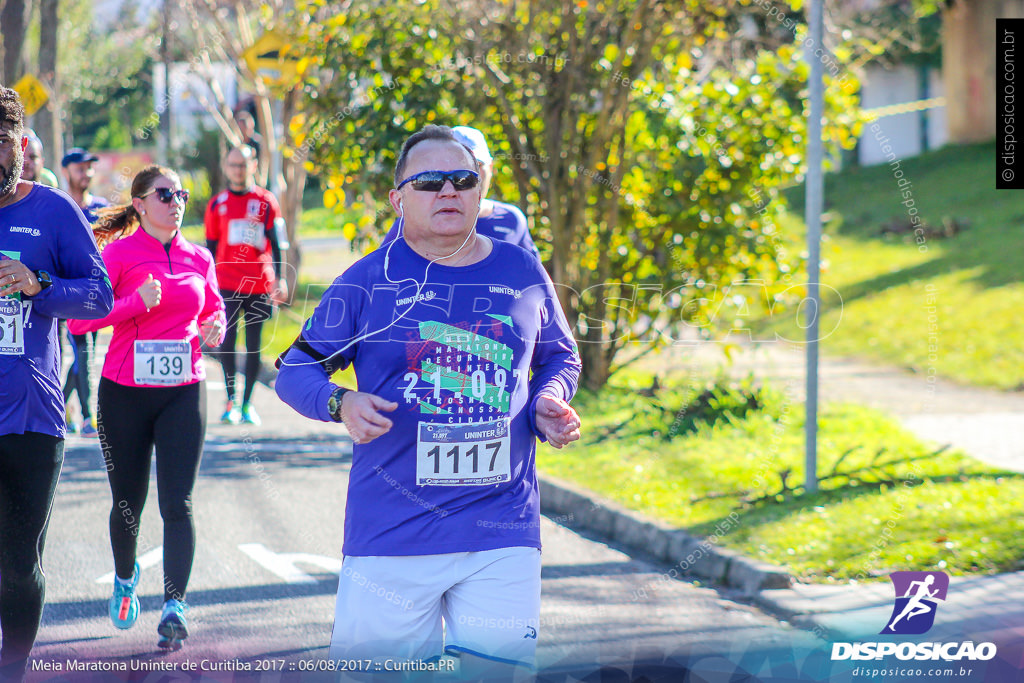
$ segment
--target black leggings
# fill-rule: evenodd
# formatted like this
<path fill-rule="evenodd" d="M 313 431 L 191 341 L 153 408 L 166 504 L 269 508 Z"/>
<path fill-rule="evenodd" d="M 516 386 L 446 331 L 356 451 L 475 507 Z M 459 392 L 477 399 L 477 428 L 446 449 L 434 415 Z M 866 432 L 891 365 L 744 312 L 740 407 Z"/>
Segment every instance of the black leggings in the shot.
<path fill-rule="evenodd" d="M 142 514 L 148 491 L 151 456 L 155 447 L 159 506 L 163 524 L 164 599 L 183 600 L 191 571 L 195 547 L 195 530 L 192 514 L 192 492 L 198 473 L 206 425 L 206 394 L 203 382 L 173 387 L 129 387 L 102 377 L 98 392 L 98 428 L 113 499 L 109 522 L 111 542 L 117 576 L 127 579 L 132 576 L 136 559 Z"/>
<path fill-rule="evenodd" d="M 224 300 L 227 329 L 224 340 L 216 355 L 223 368 L 228 399 L 233 400 L 237 399 L 236 387 L 236 354 L 235 349 L 238 325 L 245 325 L 245 361 L 244 365 L 245 385 L 242 400 L 244 404 L 249 402 L 259 375 L 261 365 L 260 356 L 262 327 L 264 322 L 270 319 L 273 309 L 269 296 L 262 294 L 247 295 L 226 290 L 220 290 Z"/>
<path fill-rule="evenodd" d="M 41 560 L 52 501 L 64 457 L 64 440 L 55 436 L 30 432 L 0 436 L 0 630 L 2 634 L 2 649 L 0 653 L 0 675 L 16 679 L 24 667 L 38 631 L 44 601 L 45 579 L 41 567 Z"/>
<path fill-rule="evenodd" d="M 69 399 L 77 389 L 84 424 L 91 419 L 91 400 L 92 390 L 89 373 L 91 353 L 90 346 L 90 339 L 94 350 L 98 333 L 93 332 L 80 335 L 68 334 L 73 346 L 73 356 L 74 362 L 69 370 L 63 388 L 65 404 Z"/>

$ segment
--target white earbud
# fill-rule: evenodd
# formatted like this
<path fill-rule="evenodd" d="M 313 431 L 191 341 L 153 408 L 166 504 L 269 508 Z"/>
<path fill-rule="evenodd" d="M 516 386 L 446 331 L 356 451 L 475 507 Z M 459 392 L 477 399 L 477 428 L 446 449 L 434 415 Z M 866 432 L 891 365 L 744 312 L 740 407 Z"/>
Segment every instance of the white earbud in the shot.
<path fill-rule="evenodd" d="M 399 206 L 398 206 L 400 213 L 400 215 L 404 216 L 404 209 L 403 204 L 401 198 L 399 201 Z"/>
<path fill-rule="evenodd" d="M 146 211 L 144 210 L 143 209 L 140 213 L 140 215 L 146 215 Z"/>

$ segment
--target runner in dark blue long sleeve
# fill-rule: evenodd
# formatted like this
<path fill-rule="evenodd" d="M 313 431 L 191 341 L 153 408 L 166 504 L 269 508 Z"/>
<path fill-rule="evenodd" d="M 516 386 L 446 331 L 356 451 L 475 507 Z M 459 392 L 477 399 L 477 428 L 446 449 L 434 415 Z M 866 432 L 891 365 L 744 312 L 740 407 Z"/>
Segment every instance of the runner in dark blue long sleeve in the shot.
<path fill-rule="evenodd" d="M 429 126 L 408 139 L 399 158 L 391 204 L 403 219 L 403 238 L 366 256 L 333 282 L 292 348 L 282 357 L 276 387 L 281 398 L 311 419 L 343 421 L 355 443 L 345 515 L 344 557 L 330 657 L 428 659 L 444 653 L 461 656 L 465 678 L 526 675 L 532 663 L 539 626 L 540 584 L 540 516 L 535 462 L 538 437 L 559 448 L 579 438 L 580 419 L 568 403 L 576 389 L 581 367 L 576 346 L 548 275 L 534 255 L 514 245 L 478 236 L 474 228 L 480 200 L 476 162 L 446 127 Z M 329 380 L 334 371 L 352 364 L 359 390 L 340 389 Z"/>
<path fill-rule="evenodd" d="M 15 91 L 0 87 L 0 597 L 0 631 L 3 639 L 0 654 L 0 678 L 21 679 L 39 626 L 44 596 L 44 579 L 40 564 L 49 513 L 62 462 L 65 431 L 64 402 L 59 385 L 58 318 L 97 318 L 109 313 L 113 300 L 111 286 L 90 229 L 82 213 L 66 194 L 42 185 L 19 180 L 27 138 L 23 136 L 24 111 Z"/>

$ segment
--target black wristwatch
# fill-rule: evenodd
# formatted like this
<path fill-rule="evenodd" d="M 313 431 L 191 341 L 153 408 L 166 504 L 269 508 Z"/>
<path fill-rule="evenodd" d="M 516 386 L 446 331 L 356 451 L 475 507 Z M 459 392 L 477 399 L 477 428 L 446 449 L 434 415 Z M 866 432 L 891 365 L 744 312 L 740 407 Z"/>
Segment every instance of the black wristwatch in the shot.
<path fill-rule="evenodd" d="M 332 420 L 336 422 L 342 422 L 341 412 L 342 406 L 342 396 L 352 390 L 344 387 L 343 387 L 338 387 L 331 395 L 328 400 L 328 409 Z"/>
<path fill-rule="evenodd" d="M 42 290 L 44 290 L 53 285 L 51 275 L 47 271 L 43 270 L 39 270 L 34 273 L 37 279 Z"/>

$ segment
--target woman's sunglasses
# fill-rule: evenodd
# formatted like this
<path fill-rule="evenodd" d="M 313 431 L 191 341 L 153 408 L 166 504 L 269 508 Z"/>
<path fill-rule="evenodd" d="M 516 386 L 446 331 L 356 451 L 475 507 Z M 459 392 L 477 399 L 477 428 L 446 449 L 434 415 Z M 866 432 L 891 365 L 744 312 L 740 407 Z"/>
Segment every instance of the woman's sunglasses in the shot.
<path fill-rule="evenodd" d="M 396 189 L 400 189 L 407 183 L 411 184 L 413 188 L 418 191 L 438 192 L 442 189 L 447 181 L 451 181 L 455 190 L 461 191 L 476 187 L 480 179 L 476 172 L 469 170 L 441 171 L 429 170 L 412 175 L 401 182 Z"/>
<path fill-rule="evenodd" d="M 168 188 L 155 188 L 139 197 L 141 200 L 152 194 L 156 194 L 159 201 L 166 204 L 170 204 L 175 199 L 181 199 L 183 204 L 188 202 L 190 194 L 188 189 L 175 190 Z"/>

